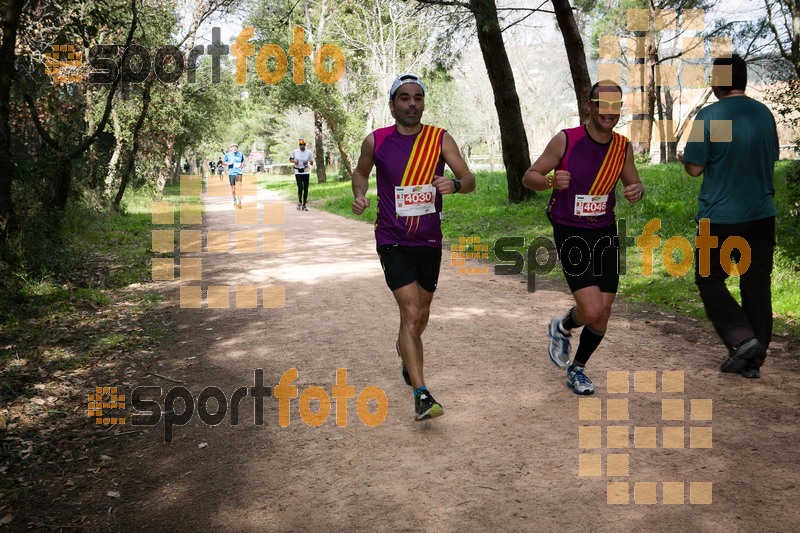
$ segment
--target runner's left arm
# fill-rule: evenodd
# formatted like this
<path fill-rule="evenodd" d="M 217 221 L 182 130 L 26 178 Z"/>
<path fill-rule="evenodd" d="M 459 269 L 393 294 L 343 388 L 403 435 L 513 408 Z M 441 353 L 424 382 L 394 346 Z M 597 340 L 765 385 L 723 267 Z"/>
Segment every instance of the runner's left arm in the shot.
<path fill-rule="evenodd" d="M 445 161 L 460 183 L 460 188 L 458 192 L 464 194 L 474 191 L 476 185 L 475 178 L 469 169 L 461 154 L 455 141 L 446 131 L 443 136 L 442 145 L 442 154 Z M 443 176 L 434 176 L 433 184 L 439 194 L 452 194 L 456 192 L 453 181 Z"/>
<path fill-rule="evenodd" d="M 634 163 L 633 153 L 631 144 L 628 143 L 626 154 L 626 158 L 622 170 L 620 174 L 620 178 L 624 186 L 623 195 L 630 203 L 635 203 L 641 200 L 644 194 L 644 188 Z"/>

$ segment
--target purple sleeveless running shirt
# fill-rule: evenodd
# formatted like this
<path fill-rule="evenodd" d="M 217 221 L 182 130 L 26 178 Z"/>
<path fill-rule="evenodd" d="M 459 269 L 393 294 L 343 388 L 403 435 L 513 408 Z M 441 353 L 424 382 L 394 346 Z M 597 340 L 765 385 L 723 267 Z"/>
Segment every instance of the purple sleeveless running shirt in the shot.
<path fill-rule="evenodd" d="M 605 214 L 598 216 L 575 216 L 575 195 L 588 195 L 590 190 L 611 146 L 611 142 L 603 144 L 596 142 L 587 132 L 586 127 L 582 126 L 563 130 L 567 136 L 567 147 L 559 165 L 555 170 L 568 170 L 571 174 L 571 181 L 569 187 L 565 190 L 553 190 L 547 209 L 551 220 L 555 223 L 568 226 L 582 228 L 600 228 L 609 226 L 615 223 L 614 209 L 616 202 L 616 193 L 614 188 L 609 194 Z M 624 143 L 627 150 L 627 138 Z M 617 176 L 614 181 L 616 185 Z"/>
<path fill-rule="evenodd" d="M 434 202 L 436 212 L 425 215 L 409 217 L 395 215 L 395 186 L 400 186 L 415 141 L 418 135 L 401 135 L 393 125 L 373 131 L 375 143 L 373 155 L 375 163 L 378 198 L 377 216 L 375 226 L 376 245 L 395 245 L 441 247 L 442 240 L 441 223 L 442 199 L 437 193 Z M 440 155 L 435 167 L 434 175 L 443 175 L 445 161 Z"/>

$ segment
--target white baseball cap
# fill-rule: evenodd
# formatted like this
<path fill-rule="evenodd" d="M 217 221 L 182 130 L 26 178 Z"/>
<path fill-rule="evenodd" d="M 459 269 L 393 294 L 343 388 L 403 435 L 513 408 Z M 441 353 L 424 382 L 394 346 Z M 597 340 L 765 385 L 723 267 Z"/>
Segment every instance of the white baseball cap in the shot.
<path fill-rule="evenodd" d="M 238 148 L 238 144 L 234 143 L 233 142 L 230 146 L 230 147 L 234 147 L 234 146 Z"/>
<path fill-rule="evenodd" d="M 410 83 L 416 84 L 421 87 L 424 95 L 425 91 L 425 87 L 423 83 L 420 78 L 416 75 L 411 73 L 405 73 L 407 74 L 402 74 L 396 78 L 392 84 L 389 94 L 389 100 L 393 100 L 393 98 L 397 90 L 403 85 Z"/>

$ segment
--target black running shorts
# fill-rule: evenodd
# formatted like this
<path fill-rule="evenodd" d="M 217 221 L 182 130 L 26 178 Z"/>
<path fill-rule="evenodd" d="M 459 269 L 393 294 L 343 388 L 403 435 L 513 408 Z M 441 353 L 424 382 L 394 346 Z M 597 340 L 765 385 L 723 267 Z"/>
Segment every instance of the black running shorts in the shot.
<path fill-rule="evenodd" d="M 235 186 L 237 182 L 241 183 L 242 181 L 242 174 L 237 174 L 235 175 L 229 175 L 229 182 L 231 187 Z"/>
<path fill-rule="evenodd" d="M 616 293 L 619 285 L 619 243 L 616 225 L 595 229 L 577 228 L 553 223 L 554 237 L 559 259 L 571 292 L 590 286 L 598 286 L 601 292 L 610 293 Z"/>
<path fill-rule="evenodd" d="M 393 291 L 416 281 L 425 291 L 434 292 L 437 286 L 441 263 L 442 252 L 441 247 L 409 246 L 396 245 L 384 245 L 377 248 L 387 285 Z"/>

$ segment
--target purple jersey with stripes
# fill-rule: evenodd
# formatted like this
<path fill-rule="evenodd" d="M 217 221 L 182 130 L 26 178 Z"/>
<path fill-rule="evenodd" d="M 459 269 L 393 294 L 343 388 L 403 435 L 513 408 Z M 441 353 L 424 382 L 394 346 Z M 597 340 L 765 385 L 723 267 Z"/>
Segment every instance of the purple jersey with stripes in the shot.
<path fill-rule="evenodd" d="M 614 189 L 609 193 L 605 214 L 598 216 L 575 216 L 575 195 L 588 195 L 590 190 L 611 146 L 611 142 L 607 143 L 600 143 L 594 140 L 588 133 L 584 125 L 578 127 L 562 130 L 567 135 L 567 143 L 565 152 L 556 170 L 568 170 L 571 174 L 570 186 L 564 190 L 554 189 L 551 196 L 547 209 L 550 219 L 557 224 L 582 228 L 597 228 L 606 227 L 615 223 L 614 210 L 616 202 L 616 193 Z"/>
<path fill-rule="evenodd" d="M 377 216 L 375 224 L 376 245 L 396 245 L 441 247 L 442 237 L 441 227 L 442 205 L 441 195 L 435 194 L 435 212 L 425 215 L 409 217 L 395 215 L 395 187 L 400 186 L 416 139 L 419 134 L 411 135 L 400 134 L 394 125 L 373 131 L 375 143 L 373 155 L 375 161 L 378 198 Z M 445 161 L 440 155 L 435 167 L 434 175 L 443 175 Z"/>

